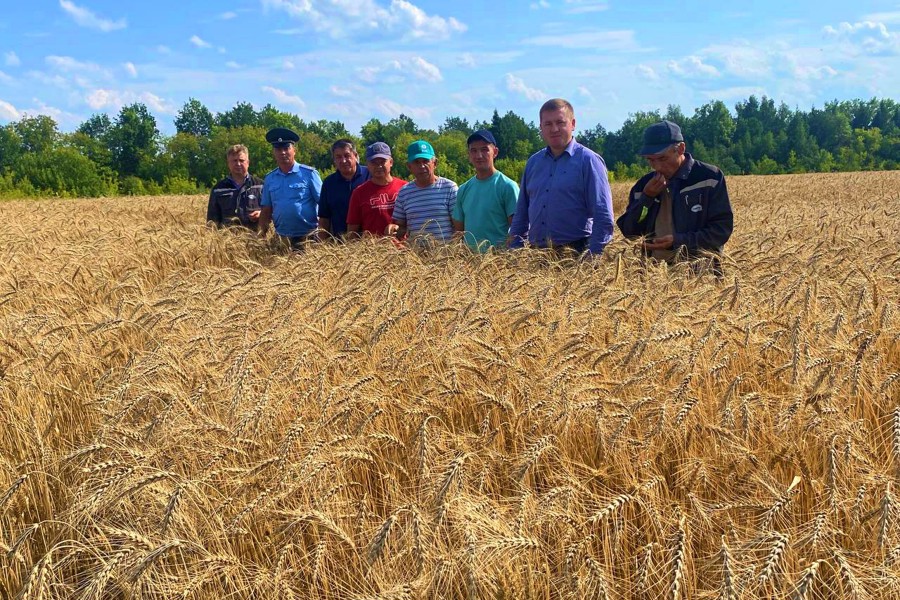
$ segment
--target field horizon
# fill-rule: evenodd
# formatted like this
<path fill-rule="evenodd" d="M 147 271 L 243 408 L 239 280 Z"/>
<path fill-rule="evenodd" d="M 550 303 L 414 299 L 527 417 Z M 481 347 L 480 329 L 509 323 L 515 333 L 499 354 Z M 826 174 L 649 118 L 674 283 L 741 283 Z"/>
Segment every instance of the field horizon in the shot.
<path fill-rule="evenodd" d="M 619 233 L 598 261 L 556 260 L 537 250 L 476 256 L 456 245 L 421 254 L 380 242 L 313 246 L 303 254 L 285 254 L 252 237 L 204 226 L 206 196 L 2 201 L 0 317 L 0 598 L 286 598 L 311 599 L 482 598 L 741 599 L 764 598 L 895 598 L 900 596 L 900 528 L 897 499 L 900 470 L 900 252 L 900 171 L 889 172 L 728 177 L 736 230 L 725 251 L 723 278 L 693 275 L 687 266 L 648 265 Z M 621 215 L 630 183 L 613 184 L 615 215 Z"/>

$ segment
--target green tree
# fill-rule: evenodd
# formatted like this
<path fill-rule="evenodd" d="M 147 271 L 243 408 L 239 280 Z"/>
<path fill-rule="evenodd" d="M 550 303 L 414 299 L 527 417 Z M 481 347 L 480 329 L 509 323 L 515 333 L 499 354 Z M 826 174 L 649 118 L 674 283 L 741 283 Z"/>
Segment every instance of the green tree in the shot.
<path fill-rule="evenodd" d="M 58 196 L 77 196 L 92 197 L 114 195 L 118 189 L 111 176 L 98 169 L 92 161 L 73 148 L 60 147 L 37 153 L 28 153 L 23 155 L 16 164 L 16 177 L 20 185 L 26 182 L 38 190 Z"/>
<path fill-rule="evenodd" d="M 365 145 L 369 145 L 377 141 L 385 141 L 384 136 L 384 126 L 378 118 L 371 118 L 368 122 L 361 127 L 360 135 Z"/>
<path fill-rule="evenodd" d="M 214 118 L 212 114 L 205 105 L 195 98 L 191 97 L 183 106 L 176 116 L 174 123 L 178 133 L 184 133 L 199 136 L 210 136 L 214 122 Z"/>
<path fill-rule="evenodd" d="M 592 128 L 578 133 L 575 137 L 579 142 L 599 154 L 603 155 L 604 144 L 608 133 L 604 127 L 599 123 Z"/>
<path fill-rule="evenodd" d="M 266 104 L 256 115 L 252 122 L 242 123 L 242 125 L 256 125 L 264 128 L 267 130 L 277 127 L 282 127 L 291 129 L 298 133 L 305 128 L 302 120 L 296 115 L 279 110 L 271 104 Z"/>
<path fill-rule="evenodd" d="M 707 148 L 724 147 L 729 147 L 735 130 L 735 122 L 724 102 L 716 100 L 708 103 L 696 109 L 690 125 L 690 148 L 694 147 L 695 142 L 702 142 Z"/>
<path fill-rule="evenodd" d="M 152 162 L 158 151 L 159 132 L 156 125 L 156 120 L 144 104 L 136 103 L 122 108 L 109 135 L 113 164 L 120 177 L 129 176 L 141 176 L 148 173 L 152 168 Z"/>
<path fill-rule="evenodd" d="M 22 140 L 16 130 L 14 124 L 8 124 L 0 127 L 0 173 L 10 168 L 16 161 L 22 152 Z"/>
<path fill-rule="evenodd" d="M 438 132 L 442 135 L 449 132 L 455 131 L 463 133 L 467 138 L 474 130 L 470 126 L 467 120 L 463 118 L 455 116 L 447 116 L 443 124 L 439 126 Z"/>
<path fill-rule="evenodd" d="M 247 102 L 238 102 L 233 108 L 223 113 L 217 113 L 215 120 L 215 124 L 225 128 L 233 128 L 258 125 L 258 116 L 252 104 Z"/>
<path fill-rule="evenodd" d="M 27 153 L 44 152 L 54 147 L 58 141 L 60 136 L 55 120 L 45 115 L 40 115 L 33 117 L 25 116 L 19 121 L 15 123 L 14 127 L 20 138 L 22 151 Z"/>
<path fill-rule="evenodd" d="M 512 111 L 508 111 L 502 118 L 496 109 L 494 110 L 489 128 L 497 141 L 500 157 L 516 159 L 526 159 L 543 145 L 538 128 L 532 123 L 526 123 L 524 119 Z"/>

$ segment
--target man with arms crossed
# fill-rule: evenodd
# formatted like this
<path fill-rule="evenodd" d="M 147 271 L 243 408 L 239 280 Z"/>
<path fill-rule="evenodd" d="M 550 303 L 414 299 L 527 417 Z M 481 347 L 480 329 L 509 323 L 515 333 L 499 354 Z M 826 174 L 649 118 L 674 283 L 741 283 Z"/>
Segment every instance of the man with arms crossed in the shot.
<path fill-rule="evenodd" d="M 444 242 L 452 240 L 453 232 L 451 213 L 456 203 L 458 187 L 455 182 L 435 175 L 436 159 L 432 144 L 422 140 L 411 143 L 407 150 L 408 156 L 407 166 L 415 179 L 404 186 L 398 194 L 392 217 L 392 222 L 387 231 L 389 235 L 396 235 L 400 240 L 408 231 L 418 243 L 431 241 Z"/>
<path fill-rule="evenodd" d="M 331 148 L 333 162 L 336 172 L 324 178 L 318 209 L 319 238 L 325 241 L 329 236 L 339 240 L 347 230 L 347 224 L 346 219 L 351 195 L 354 190 L 369 179 L 369 173 L 366 167 L 359 165 L 359 157 L 351 140 L 342 139 L 335 142 Z"/>
<path fill-rule="evenodd" d="M 733 231 L 733 216 L 724 175 L 717 167 L 695 160 L 685 149 L 684 139 L 679 125 L 668 121 L 663 121 L 647 127 L 640 152 L 654 170 L 642 177 L 630 190 L 628 206 L 616 223 L 626 238 L 634 239 L 644 237 L 643 248 L 647 255 L 670 263 L 679 258 L 693 258 L 703 251 L 719 253 Z M 721 275 L 719 261 L 714 259 L 712 265 L 715 272 Z"/>
<path fill-rule="evenodd" d="M 287 241 L 293 249 L 300 249 L 302 244 L 317 227 L 317 208 L 323 182 L 315 168 L 295 162 L 295 144 L 300 139 L 296 133 L 287 128 L 275 128 L 266 133 L 266 138 L 273 148 L 273 155 L 278 166 L 265 176 L 261 213 L 259 219 L 259 235 L 266 235 L 270 221 L 274 220 L 276 233 Z"/>
<path fill-rule="evenodd" d="M 542 106 L 539 113 L 541 135 L 548 146 L 529 157 L 523 176 L 515 215 L 510 228 L 510 247 L 521 247 L 526 239 L 533 246 L 545 248 L 569 248 L 579 254 L 586 250 L 592 255 L 599 255 L 612 238 L 613 230 L 612 200 L 605 163 L 599 155 L 574 140 L 575 120 L 573 106 L 565 99 L 551 99 Z"/>
<path fill-rule="evenodd" d="M 392 177 L 391 170 L 393 163 L 390 146 L 383 142 L 375 142 L 366 148 L 366 160 L 370 179 L 354 190 L 351 196 L 347 218 L 347 238 L 351 239 L 365 234 L 379 236 L 384 235 L 390 223 L 398 192 L 408 183 L 401 179 Z"/>
<path fill-rule="evenodd" d="M 249 174 L 250 159 L 245 145 L 233 145 L 226 152 L 227 164 L 230 175 L 216 183 L 209 196 L 206 220 L 219 227 L 237 225 L 241 225 L 255 231 L 260 214 L 261 193 L 263 181 L 259 178 Z"/>
<path fill-rule="evenodd" d="M 476 175 L 460 186 L 453 214 L 453 226 L 458 235 L 462 235 L 467 244 L 473 249 L 485 252 L 492 246 L 505 247 L 512 218 L 515 213 L 519 189 L 517 184 L 494 167 L 494 161 L 499 152 L 495 138 L 490 131 L 482 129 L 473 133 L 467 140 L 469 161 L 476 170 Z"/>

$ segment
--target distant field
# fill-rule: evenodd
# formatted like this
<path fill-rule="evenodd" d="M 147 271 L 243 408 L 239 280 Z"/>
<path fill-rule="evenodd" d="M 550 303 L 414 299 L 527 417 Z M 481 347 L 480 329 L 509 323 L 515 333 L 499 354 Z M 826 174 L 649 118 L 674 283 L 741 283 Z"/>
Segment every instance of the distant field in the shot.
<path fill-rule="evenodd" d="M 456 247 L 425 256 L 376 243 L 316 247 L 301 256 L 278 255 L 256 240 L 204 228 L 205 198 L 172 197 L 0 203 L 0 313 L 0 598 L 89 599 L 613 598 L 617 599 L 900 598 L 900 172 L 729 178 L 736 220 L 723 281 L 641 264 L 634 248 L 618 236 L 597 264 L 558 263 L 535 251 L 477 258 Z M 616 214 L 623 208 L 628 186 L 616 185 Z"/>

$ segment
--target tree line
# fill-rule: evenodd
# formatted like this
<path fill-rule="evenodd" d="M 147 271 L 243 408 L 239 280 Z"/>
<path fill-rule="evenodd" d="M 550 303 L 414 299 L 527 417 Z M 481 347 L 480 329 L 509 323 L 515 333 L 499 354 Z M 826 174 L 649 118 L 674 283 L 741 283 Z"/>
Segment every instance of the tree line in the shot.
<path fill-rule="evenodd" d="M 501 150 L 495 166 L 515 180 L 520 180 L 528 156 L 544 146 L 536 125 L 511 111 L 501 115 L 496 109 L 489 120 L 472 122 L 456 116 L 447 117 L 437 131 L 420 128 L 411 117 L 402 114 L 385 122 L 373 117 L 354 135 L 339 121 L 307 121 L 268 104 L 258 110 L 252 104 L 241 101 L 228 111 L 214 114 L 198 100 L 190 98 L 178 112 L 174 121 L 175 135 L 161 135 L 155 118 L 141 102 L 122 107 L 115 119 L 104 113 L 92 115 L 73 132 L 63 133 L 50 115 L 28 116 L 0 127 L 0 197 L 56 195 L 60 197 L 203 193 L 225 174 L 226 148 L 240 142 L 249 148 L 252 172 L 261 176 L 276 166 L 264 133 L 272 127 L 288 127 L 300 134 L 296 160 L 318 168 L 323 176 L 332 170 L 330 145 L 339 138 L 353 139 L 360 148 L 375 141 L 385 141 L 395 150 L 395 176 L 409 178 L 404 158 L 406 145 L 421 137 L 432 143 L 438 156 L 438 174 L 461 183 L 475 173 L 467 159 L 466 137 L 477 128 L 491 129 Z M 900 104 L 891 99 L 834 101 L 806 112 L 765 97 L 751 96 L 730 109 L 721 101 L 710 101 L 687 116 L 675 105 L 664 111 L 634 112 L 617 131 L 609 131 L 600 124 L 576 133 L 577 140 L 604 156 L 612 180 L 635 180 L 648 169 L 637 153 L 645 127 L 664 118 L 681 124 L 689 151 L 697 158 L 717 165 L 727 174 L 765 174 L 900 169 Z"/>

